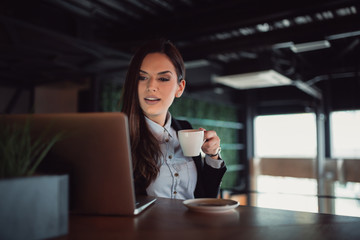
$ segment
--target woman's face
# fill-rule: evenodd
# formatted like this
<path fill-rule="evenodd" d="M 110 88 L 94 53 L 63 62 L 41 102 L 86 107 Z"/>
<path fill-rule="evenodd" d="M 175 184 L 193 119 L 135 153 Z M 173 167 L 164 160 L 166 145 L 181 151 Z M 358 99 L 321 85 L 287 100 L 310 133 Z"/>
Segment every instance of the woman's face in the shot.
<path fill-rule="evenodd" d="M 165 124 L 166 114 L 175 97 L 180 97 L 184 90 L 185 86 L 185 79 L 178 82 L 178 78 L 174 66 L 166 54 L 158 53 L 152 53 L 145 56 L 140 68 L 140 77 L 138 85 L 138 93 L 140 105 L 143 112 L 148 118 L 162 126 Z"/>

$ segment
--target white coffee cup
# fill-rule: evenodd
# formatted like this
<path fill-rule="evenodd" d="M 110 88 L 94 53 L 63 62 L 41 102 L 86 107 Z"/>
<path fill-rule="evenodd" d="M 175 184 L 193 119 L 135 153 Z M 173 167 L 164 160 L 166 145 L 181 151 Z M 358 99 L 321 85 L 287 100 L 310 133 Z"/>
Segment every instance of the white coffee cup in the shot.
<path fill-rule="evenodd" d="M 195 129 L 185 129 L 187 130 L 182 130 L 178 131 L 178 136 L 179 140 L 184 156 L 197 156 L 200 154 L 202 143 L 203 145 L 204 139 L 204 132 L 203 130 Z"/>

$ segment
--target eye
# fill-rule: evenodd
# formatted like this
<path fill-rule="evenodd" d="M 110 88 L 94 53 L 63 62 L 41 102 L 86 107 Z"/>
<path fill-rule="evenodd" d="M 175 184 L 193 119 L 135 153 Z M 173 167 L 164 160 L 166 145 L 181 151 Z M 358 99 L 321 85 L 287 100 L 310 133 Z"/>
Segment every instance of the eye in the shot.
<path fill-rule="evenodd" d="M 159 80 L 165 82 L 165 81 L 169 81 L 170 79 L 166 77 L 160 77 Z"/>
<path fill-rule="evenodd" d="M 139 79 L 140 81 L 145 80 L 148 78 L 146 76 L 142 76 L 140 75 L 138 79 Z"/>

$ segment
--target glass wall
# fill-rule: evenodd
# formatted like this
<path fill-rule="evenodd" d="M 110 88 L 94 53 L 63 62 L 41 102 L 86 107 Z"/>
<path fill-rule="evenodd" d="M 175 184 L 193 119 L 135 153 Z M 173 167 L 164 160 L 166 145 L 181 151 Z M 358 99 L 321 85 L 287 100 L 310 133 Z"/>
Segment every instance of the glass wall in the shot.
<path fill-rule="evenodd" d="M 316 130 L 315 115 L 311 113 L 261 116 L 255 118 L 255 155 L 254 164 L 256 176 L 255 183 L 253 187 L 255 200 L 253 204 L 257 206 L 284 209 L 317 212 L 320 204 L 325 205 L 326 212 L 336 214 L 360 217 L 360 120 L 360 110 L 354 111 L 337 111 L 330 114 L 331 157 L 326 160 L 324 172 L 326 196 L 320 196 L 321 201 L 318 201 L 317 184 L 315 163 L 316 159 Z"/>
<path fill-rule="evenodd" d="M 314 212 L 319 211 L 319 204 L 326 205 L 325 209 L 329 213 L 360 217 L 360 131 L 360 111 L 340 111 L 330 113 L 331 158 L 326 159 L 324 172 L 326 195 L 318 198 L 316 172 L 316 115 L 311 113 L 278 115 L 259 116 L 254 120 L 255 144 L 254 172 L 256 176 L 253 187 L 254 197 L 253 205 L 264 207 Z"/>
<path fill-rule="evenodd" d="M 360 136 L 360 110 L 353 110 L 351 111 L 338 111 L 330 113 L 331 129 L 331 152 L 332 158 L 337 162 L 338 172 L 338 178 L 333 183 L 333 193 L 336 197 L 334 205 L 334 210 L 336 214 L 355 216 L 360 216 Z"/>
<path fill-rule="evenodd" d="M 253 200 L 253 205 L 263 207 L 292 210 L 314 212 L 318 212 L 317 191 L 317 182 L 315 178 L 301 178 L 295 177 L 297 173 L 304 174 L 303 171 L 308 171 L 305 175 L 315 177 L 314 168 L 305 168 L 304 166 L 309 165 L 307 159 L 314 159 L 316 156 L 316 127 L 315 114 L 311 113 L 303 113 L 301 114 L 267 115 L 256 117 L 254 122 L 255 160 L 257 169 L 254 171 L 257 173 L 255 181 Z M 275 169 L 269 171 L 270 167 Z"/>
<path fill-rule="evenodd" d="M 261 116 L 255 117 L 255 157 L 316 157 L 316 132 L 315 115 L 311 113 L 306 113 L 302 114 L 273 115 Z"/>
<path fill-rule="evenodd" d="M 354 111 L 340 111 L 332 112 L 330 116 L 331 122 L 331 142 L 332 158 L 355 158 L 360 159 L 360 110 L 356 110 Z"/>

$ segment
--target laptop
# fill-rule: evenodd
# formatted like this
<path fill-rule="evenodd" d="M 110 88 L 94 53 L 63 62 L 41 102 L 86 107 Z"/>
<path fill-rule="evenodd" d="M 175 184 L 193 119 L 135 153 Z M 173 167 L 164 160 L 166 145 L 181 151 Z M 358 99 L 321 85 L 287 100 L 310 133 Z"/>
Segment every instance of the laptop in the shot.
<path fill-rule="evenodd" d="M 147 196 L 135 196 L 135 190 L 133 179 L 130 142 L 127 115 L 117 112 L 115 113 L 77 113 L 4 115 L 1 121 L 24 123 L 29 119 L 32 135 L 37 136 L 46 130 L 46 137 L 60 132 L 64 135 L 61 141 L 56 143 L 39 167 L 38 172 L 45 174 L 68 174 L 70 181 L 69 187 L 70 191 L 70 213 L 102 215 L 137 215 L 155 202 L 156 198 Z"/>

